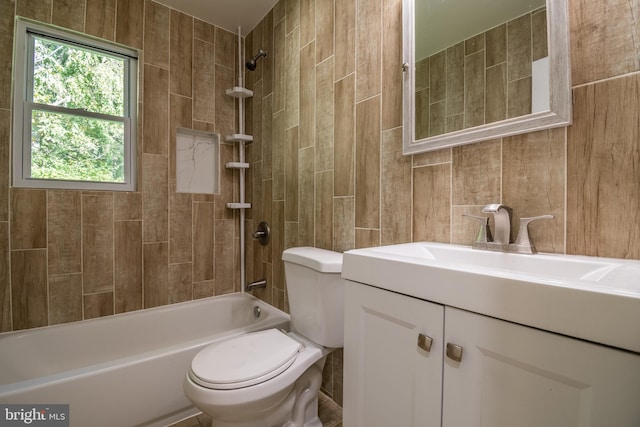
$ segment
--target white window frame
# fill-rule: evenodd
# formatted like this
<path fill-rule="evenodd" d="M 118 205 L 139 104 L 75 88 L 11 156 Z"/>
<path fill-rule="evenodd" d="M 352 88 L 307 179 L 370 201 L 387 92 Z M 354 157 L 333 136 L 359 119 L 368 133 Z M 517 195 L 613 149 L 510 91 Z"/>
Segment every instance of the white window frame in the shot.
<path fill-rule="evenodd" d="M 137 91 L 138 51 L 123 46 L 24 19 L 18 18 L 16 24 L 14 55 L 14 107 L 13 130 L 13 187 L 122 191 L 136 191 L 137 115 Z M 125 73 L 124 84 L 125 98 L 124 113 L 121 121 L 124 123 L 124 182 L 106 182 L 31 178 L 31 140 L 32 110 L 36 108 L 45 111 L 70 113 L 76 117 L 105 118 L 104 114 L 94 113 L 82 109 L 78 110 L 39 104 L 32 102 L 33 78 L 29 73 L 33 68 L 33 55 L 30 55 L 30 34 L 56 39 L 65 44 L 74 45 L 120 58 L 125 60 Z M 108 116 L 109 120 L 114 121 L 113 116 Z"/>

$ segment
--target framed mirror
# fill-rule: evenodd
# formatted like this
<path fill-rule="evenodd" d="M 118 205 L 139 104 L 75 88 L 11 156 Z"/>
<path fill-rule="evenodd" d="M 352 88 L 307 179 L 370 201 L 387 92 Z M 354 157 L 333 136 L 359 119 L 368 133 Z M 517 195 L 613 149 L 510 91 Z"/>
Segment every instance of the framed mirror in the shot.
<path fill-rule="evenodd" d="M 566 125 L 571 123 L 571 95 L 568 8 L 566 0 L 403 0 L 403 153 L 407 155 Z"/>

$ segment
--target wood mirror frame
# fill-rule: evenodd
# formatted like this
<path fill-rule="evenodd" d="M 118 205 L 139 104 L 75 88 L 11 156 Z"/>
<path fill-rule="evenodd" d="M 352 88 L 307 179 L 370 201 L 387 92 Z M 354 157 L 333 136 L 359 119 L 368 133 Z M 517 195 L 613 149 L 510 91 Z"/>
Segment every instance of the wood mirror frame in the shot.
<path fill-rule="evenodd" d="M 416 139 L 415 80 L 415 1 L 430 1 L 428 0 L 403 0 L 403 62 L 402 66 L 403 78 L 403 154 L 408 155 L 513 135 L 569 125 L 572 119 L 568 7 L 567 0 L 546 0 L 548 53 L 549 59 L 549 110 L 534 113 L 420 139 Z"/>

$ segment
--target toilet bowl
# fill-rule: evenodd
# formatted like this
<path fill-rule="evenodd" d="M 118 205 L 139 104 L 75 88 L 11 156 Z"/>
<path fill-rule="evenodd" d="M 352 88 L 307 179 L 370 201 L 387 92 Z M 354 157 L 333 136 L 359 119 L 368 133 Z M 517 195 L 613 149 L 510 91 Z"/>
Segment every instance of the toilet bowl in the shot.
<path fill-rule="evenodd" d="M 276 329 L 251 333 L 222 342 L 229 345 L 227 349 L 221 350 L 229 356 L 228 363 L 221 363 L 216 370 L 201 369 L 207 358 L 220 360 L 215 354 L 217 349 L 215 344 L 204 349 L 195 357 L 185 379 L 184 388 L 185 394 L 201 410 L 214 418 L 214 426 L 254 427 L 261 426 L 283 426 L 286 422 L 291 421 L 294 405 L 302 393 L 308 388 L 315 399 L 320 386 L 322 368 L 328 351 L 293 333 L 286 334 Z M 269 354 L 276 344 L 282 344 L 288 351 L 294 347 L 295 354 L 286 354 L 279 348 L 277 358 Z M 304 406 L 315 403 L 312 398 L 298 404 Z M 318 423 L 310 425 L 307 420 L 299 426 L 322 426 Z M 252 371 L 250 375 L 242 373 L 241 366 L 247 371 Z M 269 363 L 264 362 L 265 355 L 269 355 Z M 248 349 L 253 357 L 246 357 Z M 271 342 L 262 339 L 262 334 Z"/>
<path fill-rule="evenodd" d="M 283 253 L 290 300 L 292 333 L 274 329 L 249 333 L 210 345 L 195 355 L 182 385 L 186 395 L 200 410 L 213 418 L 213 427 L 322 427 L 317 414 L 317 395 L 321 385 L 323 367 L 328 353 L 343 344 L 342 319 L 343 283 L 341 277 L 342 254 L 315 248 L 290 248 Z"/>

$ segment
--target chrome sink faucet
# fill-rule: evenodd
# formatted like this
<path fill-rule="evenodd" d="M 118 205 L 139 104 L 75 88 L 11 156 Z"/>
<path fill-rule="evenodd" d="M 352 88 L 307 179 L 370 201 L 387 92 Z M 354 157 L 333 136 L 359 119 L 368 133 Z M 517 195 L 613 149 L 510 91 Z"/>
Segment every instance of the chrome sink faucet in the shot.
<path fill-rule="evenodd" d="M 481 249 L 495 251 L 530 254 L 535 254 L 537 251 L 529 236 L 528 227 L 529 223 L 541 219 L 553 219 L 554 215 L 544 215 L 520 219 L 520 228 L 515 242 L 511 243 L 510 236 L 510 226 L 512 209 L 502 204 L 490 204 L 483 207 L 483 213 L 492 213 L 494 216 L 495 227 L 494 238 L 490 230 L 489 217 L 469 215 L 464 214 L 463 216 L 480 221 L 480 229 L 472 246 L 475 249 Z"/>
<path fill-rule="evenodd" d="M 495 229 L 493 242 L 501 244 L 510 244 L 510 226 L 512 209 L 502 204 L 490 204 L 485 206 L 482 210 L 483 213 L 491 213 L 494 215 Z"/>

